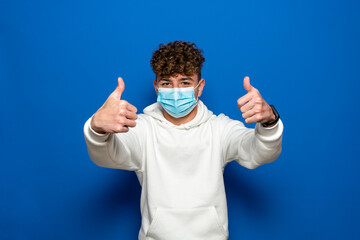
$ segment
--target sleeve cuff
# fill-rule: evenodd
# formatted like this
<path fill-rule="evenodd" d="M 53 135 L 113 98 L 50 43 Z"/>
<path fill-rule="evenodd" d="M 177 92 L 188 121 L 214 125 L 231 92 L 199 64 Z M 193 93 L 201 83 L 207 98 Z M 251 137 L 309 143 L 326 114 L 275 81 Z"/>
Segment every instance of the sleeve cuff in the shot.
<path fill-rule="evenodd" d="M 102 134 L 95 132 L 91 127 L 91 123 L 92 117 L 90 117 L 86 122 L 84 126 L 84 131 L 85 137 L 94 141 L 99 142 L 105 142 L 108 138 L 110 134 L 111 133 L 106 133 Z"/>
<path fill-rule="evenodd" d="M 266 128 L 267 127 L 264 127 L 259 123 L 256 124 L 255 128 L 255 132 L 256 134 L 262 141 L 269 142 L 279 139 L 282 135 L 284 126 L 280 118 L 279 120 L 274 126 Z"/>

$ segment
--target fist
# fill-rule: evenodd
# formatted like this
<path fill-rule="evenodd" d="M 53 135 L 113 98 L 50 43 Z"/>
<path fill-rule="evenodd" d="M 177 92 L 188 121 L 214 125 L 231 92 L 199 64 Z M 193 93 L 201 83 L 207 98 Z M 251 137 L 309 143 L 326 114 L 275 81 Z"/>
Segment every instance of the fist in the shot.
<path fill-rule="evenodd" d="M 243 82 L 245 90 L 247 91 L 247 94 L 238 99 L 237 103 L 240 110 L 243 113 L 242 116 L 245 120 L 246 123 L 255 123 L 253 122 L 264 123 L 274 121 L 276 117 L 275 116 L 271 108 L 262 97 L 259 91 L 251 85 L 249 77 L 245 77 Z"/>
<path fill-rule="evenodd" d="M 98 133 L 118 133 L 125 132 L 129 131 L 129 127 L 135 127 L 136 123 L 137 115 L 136 116 L 137 109 L 132 105 L 125 100 L 121 100 L 121 96 L 124 90 L 125 86 L 123 80 L 120 76 L 118 79 L 118 85 L 116 89 L 110 95 L 106 101 L 103 105 L 94 115 L 91 122 L 91 128 Z"/>

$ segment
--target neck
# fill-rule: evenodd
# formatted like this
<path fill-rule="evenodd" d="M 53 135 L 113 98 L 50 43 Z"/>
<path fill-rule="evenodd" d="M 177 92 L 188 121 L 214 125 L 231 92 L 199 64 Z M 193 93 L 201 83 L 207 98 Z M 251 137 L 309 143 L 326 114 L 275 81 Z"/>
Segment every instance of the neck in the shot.
<path fill-rule="evenodd" d="M 176 118 L 170 115 L 163 109 L 162 111 L 165 118 L 167 120 L 175 125 L 179 125 L 187 123 L 194 119 L 196 117 L 198 106 L 194 106 L 196 107 L 187 115 L 183 117 L 177 118 Z"/>

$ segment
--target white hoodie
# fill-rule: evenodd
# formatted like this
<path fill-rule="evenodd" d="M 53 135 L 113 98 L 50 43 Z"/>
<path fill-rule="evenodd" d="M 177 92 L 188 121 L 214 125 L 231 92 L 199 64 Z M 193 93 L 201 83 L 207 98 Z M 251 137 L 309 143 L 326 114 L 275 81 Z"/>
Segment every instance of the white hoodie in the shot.
<path fill-rule="evenodd" d="M 251 170 L 263 164 L 274 161 L 280 155 L 283 127 L 281 120 L 274 126 L 270 128 L 265 128 L 257 123 L 255 129 L 246 128 L 240 121 L 233 120 L 222 114 L 215 116 L 199 99 L 197 115 L 191 122 L 177 126 L 171 123 L 164 118 L 161 105 L 157 102 L 144 109 L 144 114 L 139 114 L 136 127 L 130 128 L 128 133 L 106 134 L 99 134 L 91 129 L 90 124 L 91 118 L 85 123 L 84 132 L 90 158 L 96 164 L 103 167 L 135 171 L 142 187 L 141 198 L 141 207 L 142 223 L 138 240 L 226 240 L 228 236 L 228 221 L 226 199 L 223 177 L 224 166 L 234 159 L 241 165 Z"/>

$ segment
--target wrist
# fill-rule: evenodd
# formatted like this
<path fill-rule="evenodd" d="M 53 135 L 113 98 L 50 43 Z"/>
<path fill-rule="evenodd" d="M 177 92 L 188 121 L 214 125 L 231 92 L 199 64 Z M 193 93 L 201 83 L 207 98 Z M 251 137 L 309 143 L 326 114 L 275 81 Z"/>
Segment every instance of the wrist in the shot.
<path fill-rule="evenodd" d="M 91 120 L 90 125 L 91 129 L 95 131 L 96 133 L 100 134 L 104 134 L 107 132 L 105 132 L 100 128 L 96 126 L 96 120 L 94 120 L 94 116 L 96 115 L 94 115 Z"/>
<path fill-rule="evenodd" d="M 276 117 L 274 113 L 272 112 L 271 116 L 270 117 L 267 122 L 269 123 L 270 122 L 274 122 L 276 119 Z"/>
<path fill-rule="evenodd" d="M 276 125 L 276 124 L 279 120 L 280 116 L 277 111 L 273 105 L 270 105 L 270 106 L 272 110 L 272 114 L 269 121 L 268 121 L 264 123 L 262 123 L 262 126 L 265 127 L 271 127 L 275 125 Z"/>

